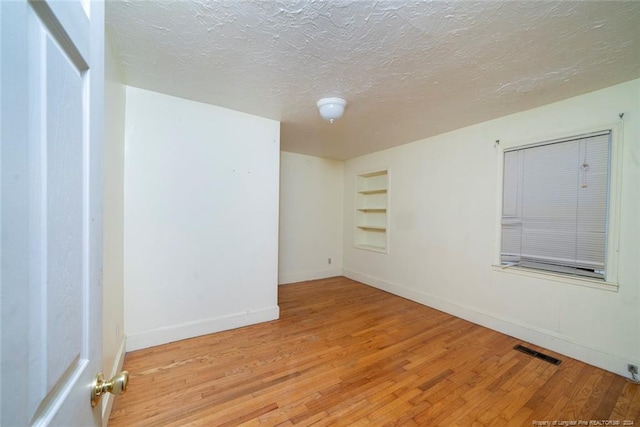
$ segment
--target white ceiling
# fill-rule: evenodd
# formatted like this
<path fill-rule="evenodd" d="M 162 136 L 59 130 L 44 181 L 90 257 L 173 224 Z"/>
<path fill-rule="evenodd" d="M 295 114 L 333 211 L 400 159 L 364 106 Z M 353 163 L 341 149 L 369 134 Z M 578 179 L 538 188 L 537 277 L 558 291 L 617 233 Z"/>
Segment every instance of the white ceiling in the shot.
<path fill-rule="evenodd" d="M 431 136 L 640 77 L 640 1 L 531 1 L 303 0 L 241 0 L 145 1 L 108 1 L 107 6 L 107 26 L 126 84 L 224 107 L 281 121 L 281 149 L 335 159 L 345 159 Z M 319 98 L 338 95 L 349 101 L 343 118 L 331 125 L 320 118 L 315 105 Z"/>

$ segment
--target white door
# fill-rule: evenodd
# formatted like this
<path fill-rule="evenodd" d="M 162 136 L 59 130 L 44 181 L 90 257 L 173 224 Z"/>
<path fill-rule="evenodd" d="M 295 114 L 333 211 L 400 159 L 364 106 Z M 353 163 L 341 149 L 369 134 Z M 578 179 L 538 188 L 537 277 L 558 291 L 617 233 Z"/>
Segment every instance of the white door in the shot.
<path fill-rule="evenodd" d="M 1 67 L 0 163 L 1 297 L 1 353 L 0 424 L 4 427 L 33 425 L 84 426 L 100 425 L 100 404 L 93 409 L 90 403 L 90 385 L 101 364 L 102 232 L 102 128 L 104 7 L 103 3 L 84 1 L 0 1 Z"/>

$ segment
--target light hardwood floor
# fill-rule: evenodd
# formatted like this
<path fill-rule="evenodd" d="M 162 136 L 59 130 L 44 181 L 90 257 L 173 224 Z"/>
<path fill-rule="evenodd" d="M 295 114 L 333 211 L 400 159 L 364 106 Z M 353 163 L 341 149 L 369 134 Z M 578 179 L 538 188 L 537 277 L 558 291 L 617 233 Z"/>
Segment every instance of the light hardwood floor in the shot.
<path fill-rule="evenodd" d="M 624 378 L 407 300 L 341 277 L 279 287 L 280 320 L 168 344 L 127 354 L 124 366 L 131 374 L 128 392 L 116 399 L 109 426 L 168 426 L 305 425 L 490 426 L 515 425 L 532 426 L 537 421 L 590 421 L 613 420 L 622 425 L 640 425 L 640 386 L 629 383 Z M 513 350 L 519 342 L 563 361 L 557 366 Z"/>

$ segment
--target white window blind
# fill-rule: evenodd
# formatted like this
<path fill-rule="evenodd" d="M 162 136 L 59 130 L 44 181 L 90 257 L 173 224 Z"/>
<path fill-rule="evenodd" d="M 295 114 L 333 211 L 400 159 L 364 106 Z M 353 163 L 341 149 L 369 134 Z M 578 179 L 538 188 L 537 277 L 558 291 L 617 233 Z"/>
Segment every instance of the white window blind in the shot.
<path fill-rule="evenodd" d="M 607 229 L 607 214 L 609 167 L 609 156 L 611 135 L 609 131 L 600 133 L 504 152 L 504 166 L 501 261 L 503 265 L 513 265 L 595 277 L 604 278 Z"/>

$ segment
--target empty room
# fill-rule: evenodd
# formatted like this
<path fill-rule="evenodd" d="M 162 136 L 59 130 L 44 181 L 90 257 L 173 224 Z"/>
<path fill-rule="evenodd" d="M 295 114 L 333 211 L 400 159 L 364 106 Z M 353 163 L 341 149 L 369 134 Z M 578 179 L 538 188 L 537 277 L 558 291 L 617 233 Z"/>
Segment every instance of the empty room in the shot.
<path fill-rule="evenodd" d="M 1 189 L 2 272 L 0 425 L 105 426 L 356 426 L 465 426 L 640 425 L 640 1 L 205 0 L 49 1 L 0 2 L 2 46 Z"/>

